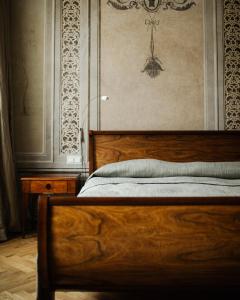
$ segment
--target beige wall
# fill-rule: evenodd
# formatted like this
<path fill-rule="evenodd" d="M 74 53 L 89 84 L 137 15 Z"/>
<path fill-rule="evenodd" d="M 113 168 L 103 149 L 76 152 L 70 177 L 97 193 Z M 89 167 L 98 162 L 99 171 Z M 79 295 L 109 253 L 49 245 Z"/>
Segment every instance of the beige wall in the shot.
<path fill-rule="evenodd" d="M 146 74 L 141 72 L 150 53 L 150 29 L 145 24 L 145 19 L 149 19 L 150 15 L 142 8 L 138 10 L 134 9 L 123 11 L 117 10 L 107 5 L 105 1 L 101 1 L 101 95 L 108 95 L 111 100 L 101 103 L 101 129 L 170 129 L 204 129 L 204 76 L 203 72 L 204 58 L 203 29 L 203 0 L 196 0 L 197 5 L 184 12 L 177 12 L 170 9 L 166 11 L 161 10 L 153 16 L 160 22 L 154 34 L 155 44 L 155 53 L 163 63 L 165 70 L 157 77 L 153 79 Z"/>
<path fill-rule="evenodd" d="M 13 81 L 14 118 L 15 140 L 16 151 L 25 153 L 32 152 L 37 152 L 41 153 L 43 150 L 43 132 L 44 128 L 43 115 L 43 101 L 44 85 L 43 87 L 44 71 L 44 10 L 45 0 L 11 0 L 11 33 L 12 55 Z"/>
<path fill-rule="evenodd" d="M 15 140 L 19 166 L 26 168 L 85 168 L 87 161 L 87 129 L 205 129 L 219 129 L 219 117 L 223 121 L 225 117 L 224 105 L 231 109 L 231 122 L 238 108 L 224 100 L 223 89 L 224 84 L 221 69 L 223 65 L 222 25 L 223 15 L 237 15 L 237 8 L 223 10 L 223 0 L 195 0 L 197 5 L 184 12 L 178 12 L 171 10 L 159 11 L 155 17 L 160 22 L 154 35 L 155 43 L 155 55 L 159 57 L 163 63 L 165 71 L 154 79 L 141 72 L 150 53 L 150 31 L 145 24 L 145 19 L 149 19 L 149 15 L 143 9 L 122 11 L 117 10 L 106 4 L 108 0 L 11 0 L 11 28 L 13 77 Z M 62 72 L 64 44 L 67 49 L 76 36 L 74 31 L 65 34 L 63 26 L 63 18 L 71 20 L 73 11 L 78 16 L 75 21 L 80 30 L 80 51 L 73 63 L 80 71 L 80 76 L 76 75 L 76 80 L 80 79 L 80 83 L 73 93 L 70 88 L 67 92 L 72 98 L 78 95 L 80 126 L 84 128 L 85 140 L 81 146 L 85 164 L 66 165 L 67 155 L 61 154 L 60 147 L 63 127 L 60 112 L 73 110 L 73 104 L 61 105 L 62 83 L 67 77 Z M 108 95 L 111 100 L 104 102 L 97 102 L 101 95 Z M 231 65 L 228 74 L 234 74 Z M 90 7 L 91 23 L 88 19 Z M 233 51 L 229 51 L 230 62 Z M 79 137 L 79 127 L 75 134 Z M 222 110 L 218 108 L 221 101 Z M 71 142 L 77 144 L 78 139 Z M 225 27 L 229 27 L 226 22 Z"/>

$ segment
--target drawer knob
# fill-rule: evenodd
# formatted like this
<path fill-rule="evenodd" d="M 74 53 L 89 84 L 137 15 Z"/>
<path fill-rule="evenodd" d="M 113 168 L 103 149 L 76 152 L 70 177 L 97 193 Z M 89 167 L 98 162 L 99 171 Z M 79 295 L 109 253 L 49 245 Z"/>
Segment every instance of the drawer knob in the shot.
<path fill-rule="evenodd" d="M 49 184 L 46 184 L 46 189 L 49 190 L 51 189 L 51 184 L 47 183 Z"/>

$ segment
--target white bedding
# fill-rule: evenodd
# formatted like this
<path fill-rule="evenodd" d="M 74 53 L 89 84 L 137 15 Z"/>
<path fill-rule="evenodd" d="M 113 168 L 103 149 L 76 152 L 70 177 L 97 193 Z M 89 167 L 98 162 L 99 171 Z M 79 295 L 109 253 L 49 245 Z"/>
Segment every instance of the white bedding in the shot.
<path fill-rule="evenodd" d="M 208 163 L 204 162 L 188 163 L 172 163 L 149 159 L 144 160 L 135 160 L 109 164 L 95 171 L 90 177 L 78 195 L 78 197 L 112 197 L 116 196 L 127 197 L 172 197 L 177 196 L 181 197 L 220 196 L 240 196 L 240 162 L 220 163 Z"/>
<path fill-rule="evenodd" d="M 166 197 L 183 196 L 189 197 L 192 196 L 240 196 L 240 179 L 225 179 L 202 177 L 177 177 L 155 178 L 121 178 L 93 177 L 86 183 L 78 195 L 78 197 L 92 196 L 93 197 L 101 197 L 105 196 L 114 197 L 114 196 L 131 197 L 137 196 L 142 197 L 158 197 L 162 196 Z"/>

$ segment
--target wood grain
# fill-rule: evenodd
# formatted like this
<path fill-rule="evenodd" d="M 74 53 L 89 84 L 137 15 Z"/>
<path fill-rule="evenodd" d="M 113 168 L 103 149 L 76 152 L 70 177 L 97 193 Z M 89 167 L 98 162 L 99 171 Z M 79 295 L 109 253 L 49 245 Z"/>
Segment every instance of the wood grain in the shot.
<path fill-rule="evenodd" d="M 38 240 L 38 261 L 37 265 L 38 271 L 38 281 L 37 296 L 37 300 L 53 300 L 55 296 L 52 286 L 49 279 L 49 268 L 48 243 L 48 217 L 49 211 L 48 206 L 48 202 L 49 196 L 42 194 L 40 197 L 38 204 L 38 209 L 39 213 L 38 220 L 38 236 L 41 236 L 41 240 Z"/>
<path fill-rule="evenodd" d="M 24 238 L 25 236 L 27 224 L 27 214 L 29 203 L 32 198 L 32 194 L 63 194 L 63 193 L 67 194 L 76 195 L 79 190 L 78 188 L 79 184 L 80 174 L 50 173 L 39 173 L 41 174 L 29 175 L 21 176 L 22 194 L 21 212 L 22 224 L 22 234 Z"/>
<path fill-rule="evenodd" d="M 67 193 L 68 191 L 67 184 L 68 186 L 67 181 L 51 181 L 47 180 L 43 181 L 42 180 L 40 181 L 32 181 L 30 184 L 30 192 L 33 193 Z"/>
<path fill-rule="evenodd" d="M 177 162 L 204 161 L 240 161 L 240 132 L 212 131 L 181 131 L 177 132 L 161 131 L 150 132 L 146 131 L 132 132 L 126 131 L 120 132 L 90 131 L 90 147 L 89 151 L 90 161 L 90 173 L 105 164 L 124 160 L 146 158 L 151 158 Z"/>
<path fill-rule="evenodd" d="M 161 289 L 172 290 L 183 288 L 196 290 L 213 288 L 218 290 L 223 288 L 240 289 L 240 197 L 176 198 L 76 198 L 50 197 L 40 207 L 39 250 L 40 264 L 38 276 L 43 295 L 53 297 L 53 291 L 61 288 L 104 291 L 113 290 Z M 89 140 L 90 173 L 104 164 L 130 159 L 145 158 L 152 158 L 178 162 L 199 161 L 240 161 L 240 132 L 192 131 L 167 132 L 155 131 L 100 132 L 90 131 Z"/>
<path fill-rule="evenodd" d="M 151 287 L 158 286 L 222 286 L 239 286 L 240 278 L 240 207 L 216 206 L 144 206 L 133 207 L 129 206 L 89 206 L 85 207 L 77 206 L 52 206 L 51 211 L 51 219 L 50 236 L 52 237 L 50 245 L 51 261 L 51 278 L 56 285 L 68 285 L 89 286 L 93 289 L 99 287 L 116 287 L 123 286 L 127 287 L 146 286 Z"/>
<path fill-rule="evenodd" d="M 76 181 L 71 180 L 73 181 L 68 181 L 67 184 L 67 189 L 68 193 L 73 193 L 71 194 L 76 195 L 79 191 L 80 189 L 78 188 L 79 184 L 79 181 L 74 180 Z"/>
<path fill-rule="evenodd" d="M 37 181 L 44 180 L 55 180 L 53 181 L 62 180 L 78 180 L 80 176 L 80 173 L 70 174 L 72 173 L 49 173 L 45 172 L 47 173 L 37 173 L 32 174 L 24 175 L 21 176 L 21 181 L 34 181 L 39 180 Z"/>
<path fill-rule="evenodd" d="M 115 205 L 124 206 L 149 206 L 164 205 L 171 206 L 175 205 L 182 206 L 195 206 L 202 205 L 200 206 L 219 205 L 236 206 L 240 205 L 240 196 L 238 197 L 230 196 L 232 197 L 211 197 L 149 197 L 78 197 L 73 197 L 68 195 L 60 196 L 55 196 L 49 197 L 48 206 L 87 206 L 92 205 L 103 206 L 110 205 L 117 206 Z"/>

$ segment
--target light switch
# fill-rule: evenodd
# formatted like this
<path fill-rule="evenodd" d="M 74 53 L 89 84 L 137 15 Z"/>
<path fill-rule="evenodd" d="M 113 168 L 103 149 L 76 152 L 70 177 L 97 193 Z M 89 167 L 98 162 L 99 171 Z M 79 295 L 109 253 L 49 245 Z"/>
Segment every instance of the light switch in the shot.
<path fill-rule="evenodd" d="M 81 155 L 80 154 L 78 155 L 67 155 L 67 164 L 76 164 L 80 163 L 81 159 Z"/>
<path fill-rule="evenodd" d="M 108 101 L 109 100 L 109 96 L 101 96 L 101 101 Z"/>

